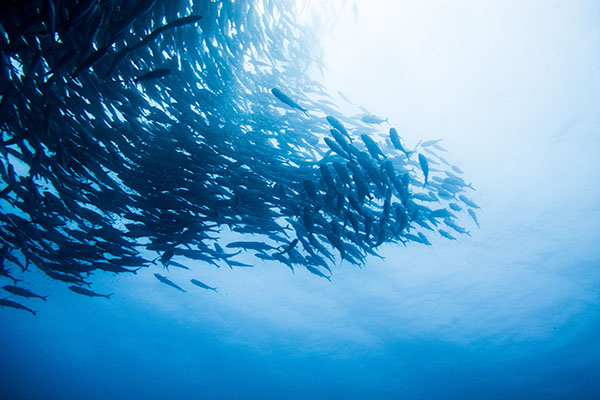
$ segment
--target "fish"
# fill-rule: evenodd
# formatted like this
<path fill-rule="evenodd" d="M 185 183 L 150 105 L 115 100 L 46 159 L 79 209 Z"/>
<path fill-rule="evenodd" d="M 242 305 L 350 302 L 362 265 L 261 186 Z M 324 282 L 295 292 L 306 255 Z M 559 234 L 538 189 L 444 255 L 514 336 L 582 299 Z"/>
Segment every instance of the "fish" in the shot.
<path fill-rule="evenodd" d="M 289 252 L 297 245 L 299 240 L 296 238 L 295 238 L 282 250 L 277 253 L 278 255 L 284 254 Z"/>
<path fill-rule="evenodd" d="M 187 292 L 186 291 L 163 275 L 156 273 L 154 273 L 154 275 L 159 281 L 176 289 L 183 292 Z"/>
<path fill-rule="evenodd" d="M 152 70 L 134 78 L 132 82 L 139 83 L 151 80 L 159 79 L 167 76 L 171 74 L 171 69 L 165 68 L 157 68 L 159 69 Z"/>
<path fill-rule="evenodd" d="M 191 279 L 190 282 L 195 285 L 204 289 L 211 290 L 217 292 L 217 288 L 213 287 L 210 286 L 200 281 L 195 279 Z"/>
<path fill-rule="evenodd" d="M 101 297 L 110 298 L 111 295 L 112 297 L 112 293 L 110 294 L 100 294 L 85 288 L 83 288 L 79 286 L 72 285 L 67 288 L 76 293 L 90 297 Z"/>
<path fill-rule="evenodd" d="M 21 304 L 11 300 L 4 298 L 5 299 L 0 299 L 0 306 L 5 307 L 9 307 L 22 310 L 27 311 L 31 313 L 35 316 L 36 315 L 36 311 L 34 311 L 31 309 Z"/>
<path fill-rule="evenodd" d="M 24 288 L 12 285 L 7 285 L 3 286 L 4 290 L 13 294 L 19 296 L 27 298 L 39 298 L 45 301 L 47 301 L 46 300 L 48 296 L 44 296 L 38 295 Z"/>
<path fill-rule="evenodd" d="M 342 123 L 336 118 L 332 116 L 326 116 L 326 120 L 329 122 L 332 127 L 336 129 L 349 139 L 351 139 L 350 135 Z"/>
<path fill-rule="evenodd" d="M 391 129 L 390 127 L 389 133 L 390 139 L 394 147 L 398 150 L 402 151 L 406 156 L 408 159 L 412 152 L 409 152 L 404 149 L 401 143 L 399 135 L 396 129 L 392 127 Z"/>
<path fill-rule="evenodd" d="M 480 207 L 471 200 L 465 196 L 463 195 L 459 195 L 458 198 L 464 203 L 468 206 L 474 208 L 479 209 Z"/>
<path fill-rule="evenodd" d="M 231 267 L 247 267 L 251 268 L 254 267 L 253 265 L 241 262 L 238 261 L 225 259 L 224 261 Z"/>
<path fill-rule="evenodd" d="M 328 146 L 332 150 L 339 155 L 345 158 L 350 159 L 351 159 L 350 155 L 344 150 L 343 149 L 339 144 L 327 137 L 323 138 L 323 139 Z"/>
<path fill-rule="evenodd" d="M 331 277 L 326 275 L 317 268 L 311 265 L 306 265 L 306 269 L 311 273 L 318 276 L 327 279 L 330 283 L 331 281 Z"/>
<path fill-rule="evenodd" d="M 365 134 L 361 134 L 361 138 L 367 149 L 371 155 L 374 159 L 378 160 L 381 158 L 386 158 L 385 154 L 383 153 L 377 144 L 369 135 Z"/>
<path fill-rule="evenodd" d="M 480 224 L 479 223 L 476 215 L 472 208 L 470 208 L 467 210 L 469 215 L 473 220 L 477 226 L 479 228 L 480 228 Z"/>
<path fill-rule="evenodd" d="M 435 140 L 430 140 L 422 142 L 421 145 L 422 147 L 426 147 L 434 145 L 440 142 L 443 139 L 437 139 Z"/>
<path fill-rule="evenodd" d="M 421 167 L 424 177 L 424 182 L 423 186 L 427 185 L 429 171 L 429 167 L 427 159 L 423 154 L 419 153 L 418 156 L 419 163 Z"/>
<path fill-rule="evenodd" d="M 168 264 L 168 266 L 171 266 L 186 270 L 190 270 L 190 268 L 178 262 L 174 261 L 171 260 Z"/>
<path fill-rule="evenodd" d="M 301 111 L 306 115 L 308 115 L 308 110 L 302 107 L 291 99 L 290 97 L 283 93 L 280 89 L 276 88 L 272 88 L 271 93 L 279 100 L 283 103 L 295 109 L 297 109 Z"/>
<path fill-rule="evenodd" d="M 442 236 L 450 240 L 457 240 L 456 238 L 446 231 L 441 229 L 438 229 L 438 231 L 440 234 Z"/>
<path fill-rule="evenodd" d="M 365 116 L 361 117 L 361 121 L 368 124 L 382 124 L 380 123 L 388 122 L 388 118 L 383 119 L 383 118 L 373 115 L 363 115 Z"/>
<path fill-rule="evenodd" d="M 260 251 L 271 250 L 275 248 L 273 246 L 263 242 L 243 241 L 235 241 L 237 242 L 232 242 L 226 245 L 227 248 L 239 248 L 256 250 Z"/>

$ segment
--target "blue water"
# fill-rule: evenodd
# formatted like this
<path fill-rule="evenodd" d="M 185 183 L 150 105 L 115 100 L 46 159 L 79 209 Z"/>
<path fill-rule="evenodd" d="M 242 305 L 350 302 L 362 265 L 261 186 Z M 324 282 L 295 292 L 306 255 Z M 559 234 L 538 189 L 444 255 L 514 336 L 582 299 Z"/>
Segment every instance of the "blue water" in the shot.
<path fill-rule="evenodd" d="M 0 398 L 7 399 L 360 399 L 364 398 L 453 399 L 461 398 L 600 399 L 600 136 L 600 7 L 594 1 L 572 3 L 529 1 L 521 5 L 498 2 L 482 5 L 406 2 L 398 15 L 381 16 L 385 1 L 370 9 L 359 2 L 357 23 L 349 6 L 332 38 L 323 32 L 327 66 L 324 83 L 402 128 L 406 142 L 440 138 L 454 160 L 477 189 L 472 196 L 481 205 L 480 230 L 470 223 L 470 235 L 453 242 L 435 237 L 430 248 L 416 244 L 381 246 L 382 259 L 371 257 L 362 269 L 342 261 L 335 266 L 331 283 L 297 267 L 295 274 L 277 263 L 258 263 L 249 254 L 238 259 L 254 264 L 255 268 L 219 269 L 202 263 L 190 264 L 204 281 L 218 287 L 217 293 L 199 289 L 181 293 L 158 282 L 152 274 L 157 270 L 141 270 L 138 275 L 92 276 L 95 291 L 114 294 L 110 300 L 80 297 L 36 271 L 28 272 L 37 292 L 50 295 L 48 302 L 27 303 L 39 312 L 36 317 L 18 310 L 0 309 Z M 169 279 L 187 279 L 189 274 L 171 268 Z M 344 50 L 355 43 L 351 57 Z M 359 45 L 359 36 L 371 45 Z"/>

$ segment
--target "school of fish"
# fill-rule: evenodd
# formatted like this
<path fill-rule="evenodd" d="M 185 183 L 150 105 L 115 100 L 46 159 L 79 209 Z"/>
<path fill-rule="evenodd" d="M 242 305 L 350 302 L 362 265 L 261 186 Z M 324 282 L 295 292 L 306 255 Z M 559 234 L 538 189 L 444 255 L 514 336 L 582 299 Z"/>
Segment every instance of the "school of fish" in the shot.
<path fill-rule="evenodd" d="M 473 187 L 462 178 L 462 171 L 438 154 L 445 151 L 438 140 L 422 141 L 408 150 L 399 133 L 387 120 L 370 114 L 345 117 L 320 81 L 315 81 L 307 71 L 323 68 L 314 30 L 296 23 L 297 3 L 269 1 L 111 0 L 34 0 L 26 2 L 8 1 L 0 5 L 0 274 L 6 296 L 0 299 L 0 306 L 36 313 L 22 301 L 47 298 L 30 289 L 30 269 L 37 269 L 79 295 L 110 298 L 90 289 L 89 277 L 99 272 L 136 273 L 140 268 L 173 267 L 190 269 L 189 259 L 217 266 L 252 267 L 240 254 L 250 252 L 258 260 L 274 261 L 331 280 L 333 266 L 340 261 L 362 266 L 385 243 L 418 243 L 431 246 L 431 235 L 452 239 L 470 232 L 458 222 L 459 215 L 468 215 L 476 225 L 478 205 L 470 198 Z M 162 283 L 184 293 L 187 289 L 159 273 L 153 274 Z M 217 292 L 217 288 L 193 278 L 189 282 L 197 288 Z"/>

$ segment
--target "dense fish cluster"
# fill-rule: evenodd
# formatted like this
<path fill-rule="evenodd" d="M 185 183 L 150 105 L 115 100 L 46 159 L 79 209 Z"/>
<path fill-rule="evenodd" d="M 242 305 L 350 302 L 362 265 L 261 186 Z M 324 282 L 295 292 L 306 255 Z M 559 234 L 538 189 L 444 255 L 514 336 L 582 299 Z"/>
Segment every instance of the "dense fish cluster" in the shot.
<path fill-rule="evenodd" d="M 322 66 L 314 36 L 318 29 L 301 28 L 295 18 L 299 5 L 290 1 L 79 0 L 2 1 L 0 13 L 0 272 L 7 297 L 0 299 L 0 305 L 32 311 L 9 296 L 45 298 L 22 286 L 29 268 L 38 268 L 50 278 L 65 282 L 70 290 L 81 295 L 110 297 L 90 290 L 88 277 L 94 272 L 132 273 L 155 264 L 185 268 L 186 259 L 199 260 L 216 266 L 247 267 L 252 265 L 235 259 L 242 251 L 251 252 L 260 260 L 272 260 L 330 279 L 332 266 L 340 259 L 359 266 L 384 243 L 392 242 L 429 244 L 428 232 L 451 239 L 469 232 L 456 221 L 459 214 L 466 211 L 476 222 L 476 204 L 469 199 L 461 171 L 438 154 L 444 150 L 437 141 L 427 141 L 407 150 L 396 128 L 382 128 L 388 121 L 373 115 L 344 118 L 331 95 L 309 73 Z M 157 272 L 155 278 L 180 291 L 186 290 Z M 206 290 L 217 289 L 194 278 L 190 283 Z"/>

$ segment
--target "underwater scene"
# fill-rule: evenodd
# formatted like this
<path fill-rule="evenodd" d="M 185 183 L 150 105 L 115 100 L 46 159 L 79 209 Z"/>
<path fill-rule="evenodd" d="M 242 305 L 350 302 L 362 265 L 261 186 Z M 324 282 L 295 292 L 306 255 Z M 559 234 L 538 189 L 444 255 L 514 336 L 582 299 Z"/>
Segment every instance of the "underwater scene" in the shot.
<path fill-rule="evenodd" d="M 1 0 L 0 11 L 0 399 L 596 399 L 600 398 L 600 4 L 595 0 L 454 0 Z"/>

